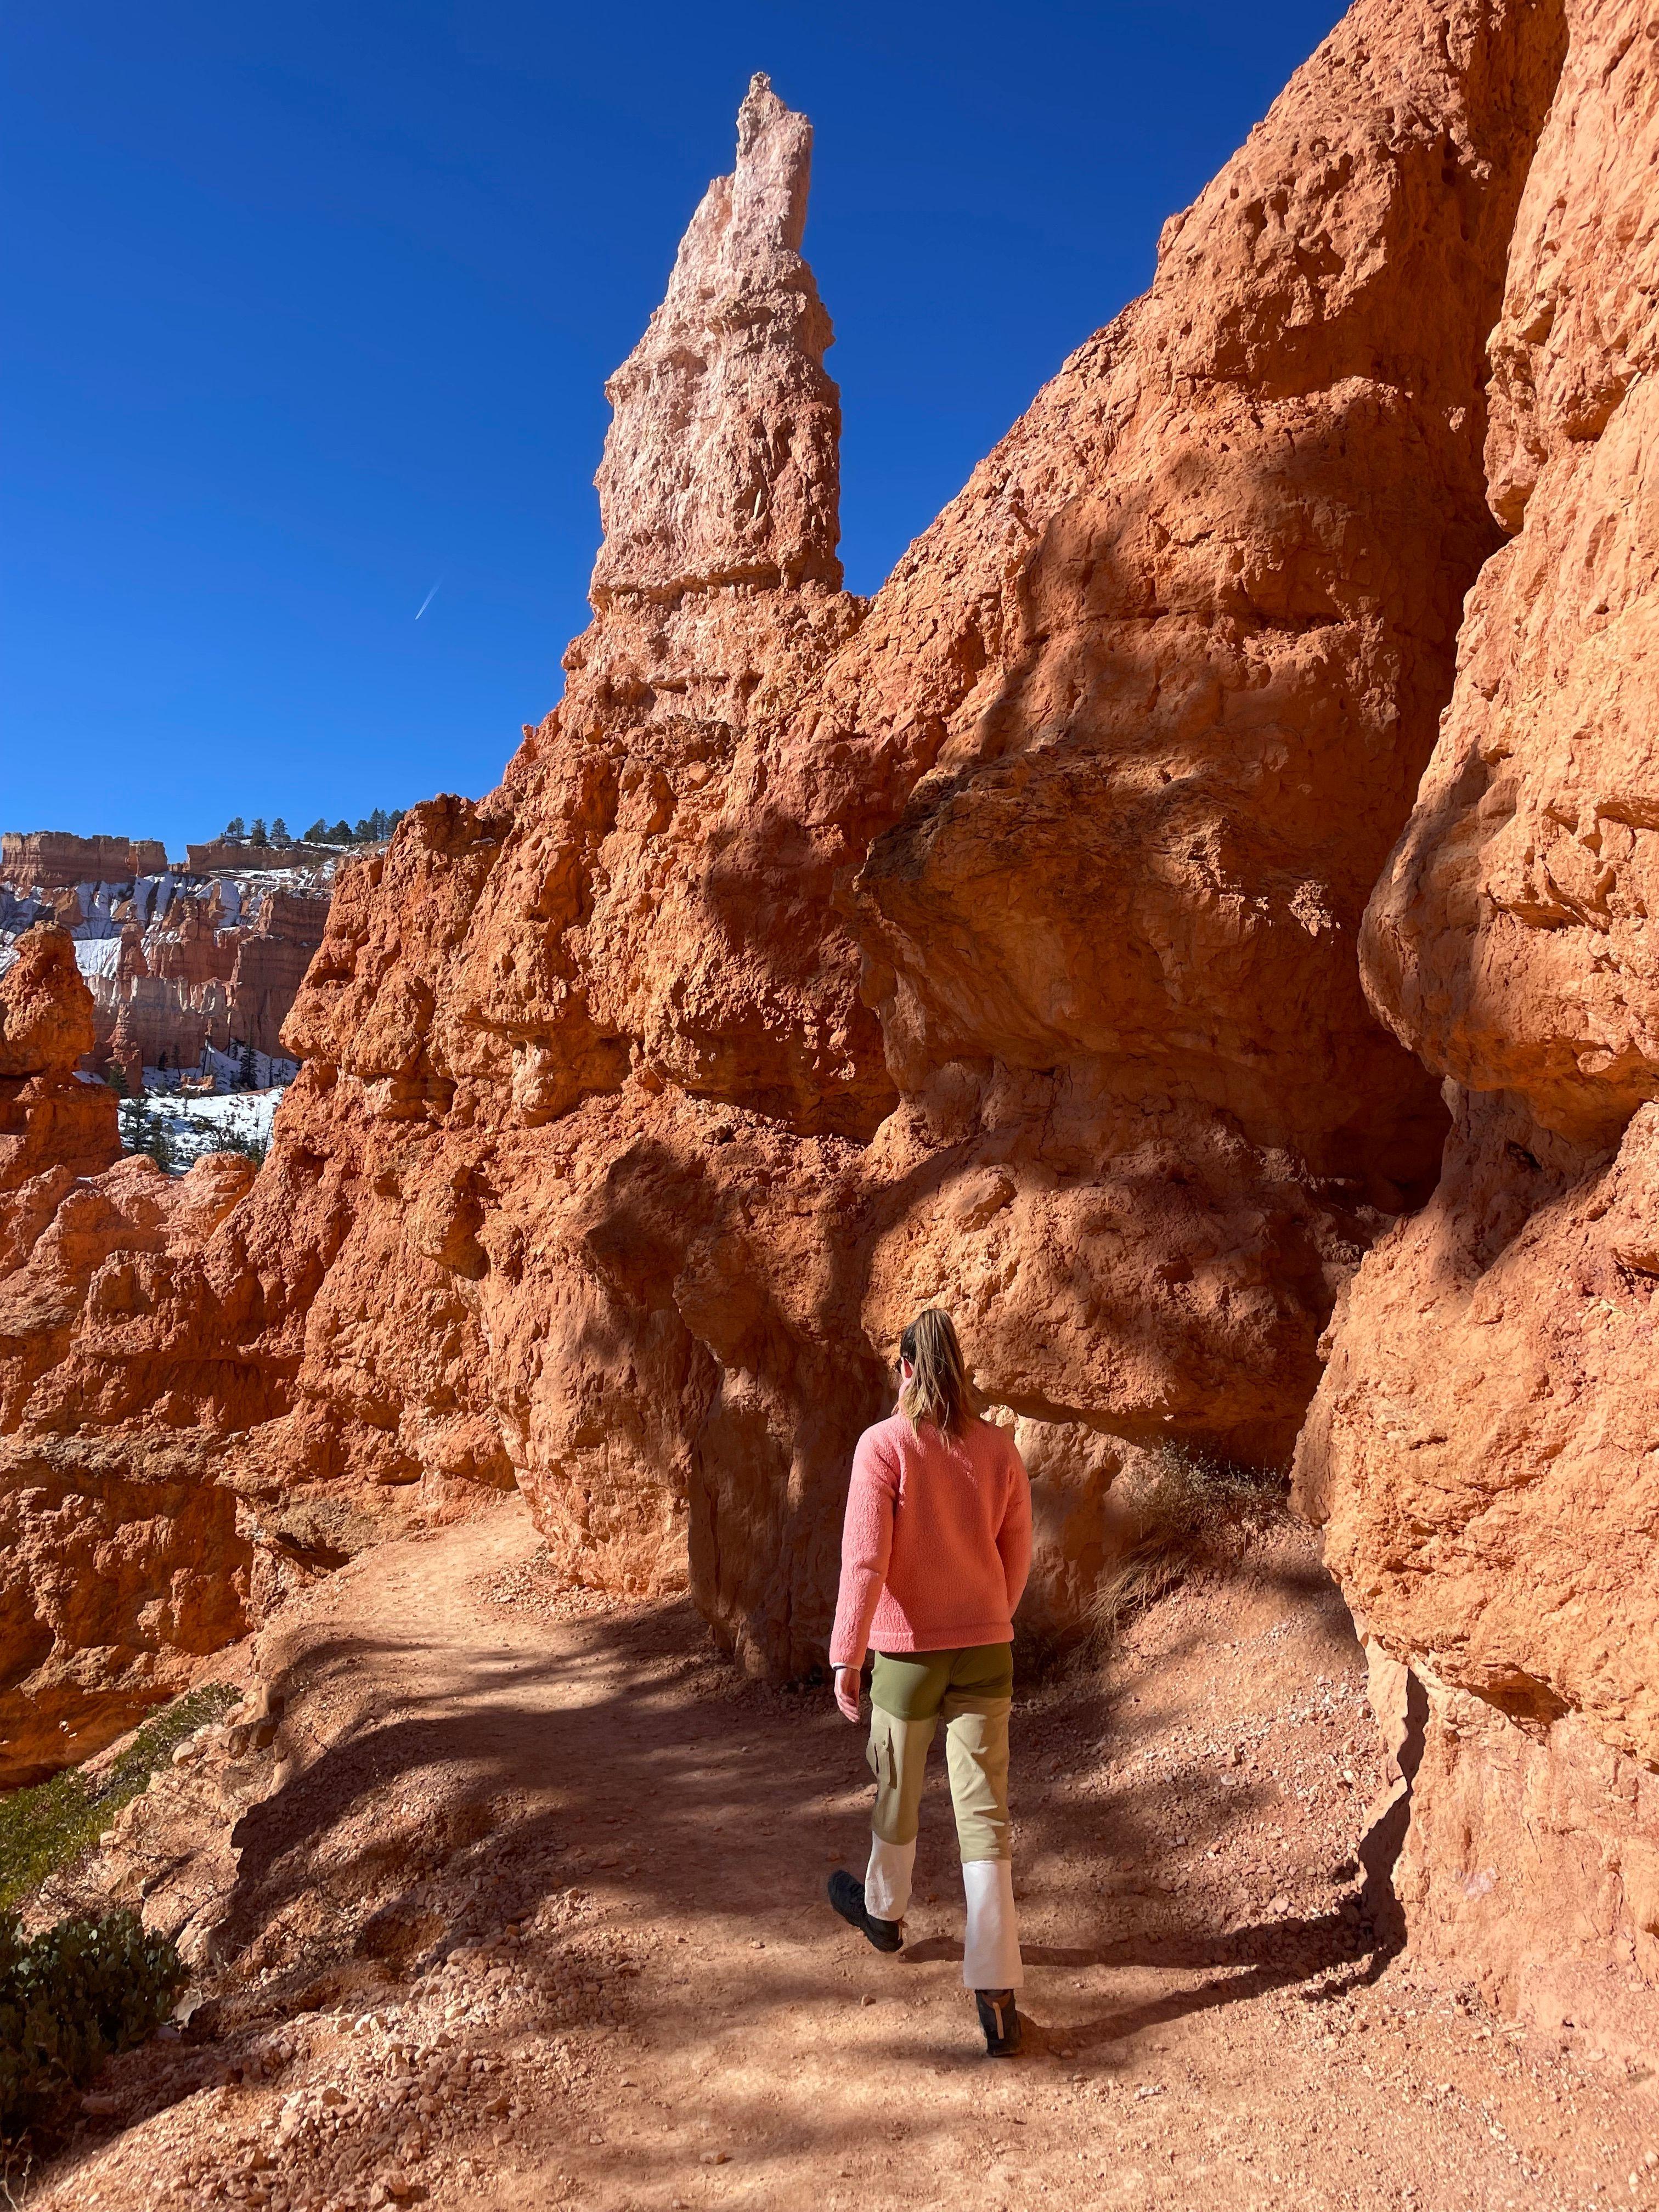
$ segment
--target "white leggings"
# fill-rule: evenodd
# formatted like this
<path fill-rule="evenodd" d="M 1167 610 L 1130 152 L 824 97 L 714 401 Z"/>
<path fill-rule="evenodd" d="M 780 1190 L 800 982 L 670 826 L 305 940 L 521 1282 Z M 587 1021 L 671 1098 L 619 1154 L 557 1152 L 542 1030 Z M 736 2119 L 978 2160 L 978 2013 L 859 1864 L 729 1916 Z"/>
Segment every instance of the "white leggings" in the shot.
<path fill-rule="evenodd" d="M 971 1990 L 1020 1989 L 1024 1980 L 1009 1860 L 967 1861 L 962 1867 L 967 1907 L 967 1923 L 963 1969 L 963 1985 Z M 876 1917 L 895 1921 L 902 1918 L 910 1900 L 916 1842 L 890 1844 L 873 1835 L 864 1891 L 866 1910 Z"/>

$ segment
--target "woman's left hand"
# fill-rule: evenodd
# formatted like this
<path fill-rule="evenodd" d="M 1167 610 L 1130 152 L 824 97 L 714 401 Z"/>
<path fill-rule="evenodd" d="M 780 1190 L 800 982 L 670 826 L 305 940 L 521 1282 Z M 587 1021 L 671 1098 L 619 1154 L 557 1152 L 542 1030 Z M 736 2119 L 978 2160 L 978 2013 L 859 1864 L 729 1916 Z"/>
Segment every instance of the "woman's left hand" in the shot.
<path fill-rule="evenodd" d="M 848 1722 L 856 1724 L 860 1718 L 861 1669 L 846 1666 L 838 1666 L 834 1669 L 833 1692 L 838 1709 Z"/>

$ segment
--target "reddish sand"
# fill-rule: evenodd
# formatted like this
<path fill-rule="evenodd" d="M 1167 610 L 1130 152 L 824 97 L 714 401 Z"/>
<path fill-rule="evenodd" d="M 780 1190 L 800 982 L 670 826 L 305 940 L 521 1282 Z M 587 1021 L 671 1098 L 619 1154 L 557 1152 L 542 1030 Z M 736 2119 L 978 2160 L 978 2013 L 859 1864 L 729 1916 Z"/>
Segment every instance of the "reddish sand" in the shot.
<path fill-rule="evenodd" d="M 227 2203 L 320 2212 L 409 2201 L 447 2207 L 846 2208 L 933 2203 L 1534 2208 L 1647 2201 L 1653 2086 L 1605 2058 L 1536 2046 L 1371 1947 L 1354 1902 L 1353 1848 L 1379 1773 L 1348 1621 L 1301 1534 L 1260 1545 L 1227 1583 L 1179 1592 L 1140 1620 L 1105 1672 L 1082 1666 L 1027 1691 L 1017 1712 L 1015 1796 L 1030 1978 L 1028 2052 L 1011 2064 L 985 2059 L 959 1980 L 960 1893 L 941 1790 L 929 1796 L 908 1950 L 883 1959 L 829 1914 L 822 1884 L 835 1863 L 861 1864 L 867 1798 L 860 1738 L 817 1693 L 745 1686 L 715 1656 L 684 1601 L 623 1607 L 555 1588 L 521 1504 L 510 1499 L 483 1518 L 368 1553 L 278 1619 L 256 1657 L 288 1705 L 271 1749 L 193 1746 L 76 1889 L 143 1885 L 154 1915 L 212 1952 L 186 2025 L 107 2069 L 71 2142 L 36 2183 L 39 2212 L 120 2212 Z"/>

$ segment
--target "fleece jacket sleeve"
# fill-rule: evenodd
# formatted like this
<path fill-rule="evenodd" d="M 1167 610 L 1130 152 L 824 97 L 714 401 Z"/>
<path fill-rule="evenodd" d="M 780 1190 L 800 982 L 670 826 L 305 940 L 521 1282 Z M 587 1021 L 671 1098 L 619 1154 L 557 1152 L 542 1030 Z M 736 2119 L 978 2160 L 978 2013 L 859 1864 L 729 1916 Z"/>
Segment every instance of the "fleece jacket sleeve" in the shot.
<path fill-rule="evenodd" d="M 997 1537 L 997 1547 L 1003 1565 L 1010 1620 L 1017 1610 L 1029 1576 L 1032 1547 L 1030 1480 L 1018 1451 L 1010 1438 L 1007 1446 L 1009 1462 L 1007 1493 L 1003 1518 Z"/>
<path fill-rule="evenodd" d="M 870 1626 L 884 1584 L 890 1553 L 898 1470 L 896 1463 L 867 1431 L 856 1448 L 844 1518 L 838 1603 L 830 1649 L 832 1665 L 861 1666 L 866 1652 Z"/>

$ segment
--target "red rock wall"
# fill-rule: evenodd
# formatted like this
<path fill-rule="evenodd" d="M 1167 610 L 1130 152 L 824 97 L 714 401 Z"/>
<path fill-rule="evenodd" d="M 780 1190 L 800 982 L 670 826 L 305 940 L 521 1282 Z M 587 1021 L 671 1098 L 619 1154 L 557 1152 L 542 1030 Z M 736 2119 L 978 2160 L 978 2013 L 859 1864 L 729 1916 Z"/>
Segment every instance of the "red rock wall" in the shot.
<path fill-rule="evenodd" d="M 167 865 L 164 848 L 159 841 L 108 836 L 80 837 L 65 832 L 5 833 L 0 838 L 0 879 L 25 892 L 37 887 L 50 890 L 76 884 L 127 881 L 137 875 L 164 872 Z"/>
<path fill-rule="evenodd" d="M 576 1570 L 630 1588 L 684 1575 L 719 1631 L 757 1665 L 794 1670 L 822 1653 L 850 1443 L 884 1401 L 887 1349 L 911 1307 L 941 1295 L 961 1314 L 981 1378 L 1039 1461 L 1050 1621 L 1073 1619 L 1104 1542 L 1103 1492 L 1123 1465 L 1166 1441 L 1282 1464 L 1319 1373 L 1314 1348 L 1340 1285 L 1376 1232 L 1428 1189 L 1444 1124 L 1433 1085 L 1364 1007 L 1353 951 L 1361 908 L 1432 745 L 1462 596 L 1498 537 L 1483 499 L 1484 357 L 1516 203 L 1559 58 L 1559 17 L 1518 4 L 1355 11 L 1195 208 L 1169 228 L 1154 289 L 1072 362 L 866 610 L 838 590 L 828 324 L 799 252 L 805 126 L 760 91 L 744 106 L 737 174 L 710 189 L 651 331 L 614 383 L 594 625 L 570 650 L 568 693 L 488 799 L 416 809 L 386 854 L 349 871 L 287 1037 L 307 1059 L 246 1223 L 253 1250 L 289 1242 L 301 1196 L 341 1240 L 305 1316 L 292 1403 L 261 1449 L 319 1478 L 409 1482 L 428 1465 L 518 1480 Z"/>
<path fill-rule="evenodd" d="M 867 1312 L 878 1336 L 936 1285 L 968 1312 L 998 1395 L 1024 1413 L 1144 1440 L 1163 1435 L 1261 1464 L 1284 1463 L 1317 1373 L 1313 1348 L 1337 1287 L 1370 1237 L 1431 1182 L 1443 1123 L 1430 1085 L 1384 1038 L 1359 995 L 1354 947 L 1364 902 L 1433 742 L 1462 595 L 1494 539 L 1479 469 L 1484 332 L 1498 299 L 1508 230 L 1555 64 L 1547 9 L 1453 9 L 1438 49 L 1410 11 L 1355 9 L 1193 209 L 1167 225 L 1152 291 L 1082 351 L 905 562 L 824 689 L 856 735 L 848 787 L 893 754 L 907 770 L 897 820 L 871 842 L 849 892 L 890 1065 L 909 1107 L 884 1134 L 912 1173 L 929 1161 L 960 1199 L 917 1208 L 883 1244 Z M 1457 305 L 1444 319 L 1419 313 L 1425 290 Z"/>
<path fill-rule="evenodd" d="M 110 1164 L 120 1152 L 115 1097 L 103 1086 L 78 1080 L 76 1066 L 94 1043 L 91 998 L 77 971 L 72 941 L 59 929 L 43 923 L 23 935 L 15 958 L 0 975 L 0 1194 L 21 1189 L 43 1169 L 63 1164 L 74 1174 L 91 1174 Z"/>
<path fill-rule="evenodd" d="M 1371 900 L 1362 944 L 1365 988 L 1379 1014 L 1447 1085 L 1456 1114 L 1433 1202 L 1377 1248 L 1354 1282 L 1298 1456 L 1302 1494 L 1329 1522 L 1328 1555 L 1375 1638 L 1431 1685 L 1431 1717 L 1407 1862 L 1417 1942 L 1541 2019 L 1659 2041 L 1659 1813 L 1650 1783 L 1659 1753 L 1659 1632 L 1651 1589 L 1659 1498 L 1653 1330 L 1659 1258 L 1659 1054 L 1650 916 L 1659 892 L 1656 545 L 1659 545 L 1659 412 L 1652 387 L 1659 249 L 1651 179 L 1659 154 L 1659 52 L 1644 9 L 1574 0 L 1568 56 L 1520 210 L 1498 329 L 1486 461 L 1492 509 L 1509 534 L 1470 595 L 1455 687 L 1417 805 Z"/>
<path fill-rule="evenodd" d="M 116 972 L 93 979 L 95 1017 L 94 1065 L 105 1065 L 115 1056 L 118 1028 L 136 1041 L 147 1066 L 159 1067 L 163 1052 L 173 1067 L 197 1064 L 204 1043 L 226 1052 L 246 1044 L 272 1056 L 281 1052 L 280 1032 L 326 926 L 328 896 L 265 890 L 253 920 L 225 921 L 227 908 L 216 884 L 207 894 L 176 896 L 158 921 L 123 922 L 123 948 Z"/>
<path fill-rule="evenodd" d="M 186 846 L 185 870 L 193 874 L 223 872 L 234 874 L 258 871 L 318 867 L 334 857 L 336 848 L 301 843 L 282 846 L 255 847 L 245 840 L 221 839 Z"/>
<path fill-rule="evenodd" d="M 270 1056 L 281 1053 L 281 1030 L 325 930 L 328 909 L 325 899 L 273 891 L 265 893 L 254 925 L 235 935 L 228 995 L 230 1036 Z"/>
<path fill-rule="evenodd" d="M 202 1359 L 212 1293 L 200 1278 L 203 1239 L 247 1191 L 253 1172 L 245 1160 L 212 1159 L 173 1184 L 147 1158 L 122 1158 L 114 1093 L 76 1075 L 76 1063 L 93 1043 L 93 1007 L 66 934 L 46 925 L 27 933 L 0 982 L 0 1786 L 28 1781 L 91 1753 L 189 1680 L 191 1659 L 243 1632 L 250 1558 L 233 1492 L 204 1479 L 204 1464 L 170 1435 L 182 1425 L 234 1419 L 234 1390 L 216 1402 Z"/>
<path fill-rule="evenodd" d="M 1110 1489 L 1166 1443 L 1282 1466 L 1319 1376 L 1320 1339 L 1364 1255 L 1303 1459 L 1304 1492 L 1330 1506 L 1333 1559 L 1383 1644 L 1419 1660 L 1526 1510 L 1463 1449 L 1455 1504 L 1411 1489 L 1464 1343 L 1449 1276 L 1503 1257 L 1515 1222 L 1634 1267 L 1644 1167 L 1591 1190 L 1586 1129 L 1605 1150 L 1598 1050 L 1628 1107 L 1643 1092 L 1612 983 L 1584 994 L 1590 1059 L 1511 1053 L 1552 1133 L 1517 1139 L 1513 1105 L 1459 1100 L 1447 1178 L 1425 1211 L 1447 1125 L 1440 1075 L 1475 1085 L 1497 984 L 1457 999 L 1458 959 L 1415 950 L 1437 848 L 1467 855 L 1502 810 L 1462 817 L 1435 779 L 1464 719 L 1492 708 L 1469 645 L 1443 733 L 1464 594 L 1509 573 L 1483 465 L 1489 331 L 1516 329 L 1491 430 L 1504 453 L 1534 435 L 1523 357 L 1553 326 L 1504 300 L 1573 265 L 1523 246 L 1553 204 L 1549 145 L 1607 94 L 1606 9 L 1579 23 L 1560 92 L 1566 16 L 1547 0 L 1361 1 L 1195 206 L 1167 226 L 1152 289 L 1077 353 L 867 606 L 840 589 L 830 325 L 800 251 L 810 134 L 760 83 L 743 106 L 738 165 L 696 211 L 662 308 L 613 384 L 593 624 L 569 649 L 566 699 L 526 740 L 496 793 L 416 808 L 386 851 L 348 868 L 284 1036 L 307 1062 L 252 1190 L 143 1252 L 127 1196 L 50 1292 L 66 1318 L 16 1401 L 15 1445 L 88 1473 L 112 1435 L 133 1470 L 161 1433 L 234 1496 L 250 1604 L 305 1511 L 398 1495 L 422 1480 L 518 1484 L 573 1571 L 623 1590 L 690 1585 L 720 1636 L 754 1668 L 793 1673 L 823 1656 L 851 1442 L 886 1402 L 896 1328 L 927 1298 L 954 1307 L 986 1394 L 1018 1427 L 1035 1475 L 1041 1565 L 1032 1626 L 1074 1625 L 1110 1545 Z M 1507 1629 L 1492 1575 L 1491 1626 L 1433 1683 L 1554 1756 L 1549 1692 L 1613 1761 L 1637 1758 L 1605 1716 L 1640 1723 L 1638 1623 L 1605 1607 L 1570 1698 L 1547 1671 L 1552 1630 L 1523 1595 Z M 1407 1862 L 1421 1942 L 1447 1896 L 1458 1794 L 1452 1723 L 1437 1718 Z M 1622 1308 L 1574 1386 L 1603 1436 L 1637 1404 Z M 1379 891 L 1359 964 L 1361 911 L 1407 817 L 1406 921 Z M 1625 1789 L 1572 1739 L 1552 1771 L 1564 1795 Z M 1522 1406 L 1531 1366 L 1462 1382 L 1464 1401 Z M 1599 442 L 1559 432 L 1560 522 Z M 1632 550 L 1595 586 L 1637 588 Z M 1383 1385 L 1421 1414 L 1402 1429 Z"/>

